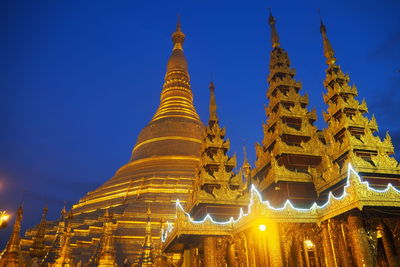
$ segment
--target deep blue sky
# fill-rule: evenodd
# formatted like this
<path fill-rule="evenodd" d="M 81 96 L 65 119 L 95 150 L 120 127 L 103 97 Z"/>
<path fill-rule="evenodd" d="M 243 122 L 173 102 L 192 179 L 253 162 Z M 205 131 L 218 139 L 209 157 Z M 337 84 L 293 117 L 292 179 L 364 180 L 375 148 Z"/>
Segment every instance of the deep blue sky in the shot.
<path fill-rule="evenodd" d="M 90 1 L 0 1 L 0 209 L 14 212 L 24 195 L 25 208 L 24 229 L 38 222 L 42 207 L 48 203 L 50 220 L 57 218 L 64 199 L 70 205 L 111 177 L 118 168 L 128 161 L 138 133 L 149 121 L 157 108 L 167 60 L 171 50 L 170 36 L 175 27 L 177 13 L 181 14 L 182 28 L 187 37 L 184 47 L 189 66 L 196 108 L 204 122 L 208 117 L 208 86 L 211 72 L 215 81 L 219 116 L 232 142 L 232 150 L 242 160 L 242 145 L 247 144 L 249 159 L 254 160 L 254 143 L 262 139 L 262 122 L 266 120 L 263 106 L 268 103 L 265 96 L 270 46 L 267 19 L 267 8 L 272 7 L 282 45 L 289 53 L 293 67 L 297 69 L 297 79 L 303 82 L 303 92 L 310 95 L 310 108 L 316 107 L 319 115 L 317 126 L 324 127 L 322 119 L 325 61 L 323 56 L 317 9 L 320 8 L 340 65 L 358 87 L 360 99 L 366 98 L 371 113 L 376 115 L 382 135 L 389 128 L 395 144 L 400 148 L 399 100 L 400 96 L 400 2 L 395 0 L 353 1 L 245 1 Z M 0 243 L 9 232 L 10 228 L 0 231 Z"/>

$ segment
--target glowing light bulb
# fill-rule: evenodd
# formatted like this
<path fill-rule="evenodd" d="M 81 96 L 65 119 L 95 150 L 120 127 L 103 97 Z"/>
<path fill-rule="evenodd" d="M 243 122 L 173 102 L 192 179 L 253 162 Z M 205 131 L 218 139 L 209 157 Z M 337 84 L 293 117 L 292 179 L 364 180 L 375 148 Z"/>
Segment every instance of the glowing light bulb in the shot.
<path fill-rule="evenodd" d="M 308 250 L 310 250 L 314 248 L 315 247 L 314 243 L 310 240 L 305 240 L 305 243 Z"/>
<path fill-rule="evenodd" d="M 266 229 L 266 225 L 262 224 L 259 225 L 259 230 L 261 231 L 265 231 Z"/>

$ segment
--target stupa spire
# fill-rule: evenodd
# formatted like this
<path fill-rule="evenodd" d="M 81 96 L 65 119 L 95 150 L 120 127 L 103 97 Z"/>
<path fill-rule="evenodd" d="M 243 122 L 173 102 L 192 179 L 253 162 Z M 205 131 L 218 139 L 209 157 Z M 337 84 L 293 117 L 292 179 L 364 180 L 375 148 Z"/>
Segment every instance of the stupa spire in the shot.
<path fill-rule="evenodd" d="M 72 256 L 71 245 L 71 238 L 72 234 L 71 231 L 71 227 L 68 225 L 63 234 L 63 244 L 60 250 L 60 254 L 58 258 L 53 266 L 56 267 L 71 267 L 75 266 L 73 262 Z"/>
<path fill-rule="evenodd" d="M 105 211 L 103 226 L 103 235 L 100 253 L 99 252 L 99 257 L 98 266 L 101 267 L 111 267 L 116 266 L 115 257 L 115 250 L 113 234 L 113 229 L 112 214 L 110 214 L 108 208 Z"/>
<path fill-rule="evenodd" d="M 243 146 L 243 161 L 242 168 L 245 173 L 246 178 L 249 178 L 250 177 L 251 165 L 248 160 L 247 155 L 247 151 L 246 146 Z"/>
<path fill-rule="evenodd" d="M 334 55 L 334 51 L 330 42 L 327 36 L 327 31 L 325 26 L 322 20 L 322 18 L 320 18 L 320 31 L 322 35 L 323 40 L 324 56 L 325 56 L 327 60 L 326 63 L 329 65 L 334 64 L 336 61 L 336 59 Z"/>
<path fill-rule="evenodd" d="M 145 236 L 139 260 L 139 266 L 153 266 L 154 262 L 154 260 L 153 249 L 154 249 L 152 240 L 151 231 L 151 211 L 150 206 L 149 206 L 146 213 L 147 217 L 146 225 L 145 230 Z"/>
<path fill-rule="evenodd" d="M 32 246 L 29 253 L 32 258 L 40 258 L 44 257 L 46 253 L 44 241 L 46 228 L 46 217 L 48 210 L 47 206 L 45 206 L 43 210 L 43 211 L 40 223 L 37 230 L 35 238 L 34 238 Z"/>
<path fill-rule="evenodd" d="M 215 87 L 213 82 L 211 81 L 209 86 L 210 94 L 209 112 L 209 123 L 218 121 L 217 110 L 217 106 L 215 96 Z"/>
<path fill-rule="evenodd" d="M 269 22 L 271 29 L 272 49 L 270 55 L 267 96 L 269 103 L 265 110 L 267 121 L 263 124 L 264 132 L 264 137 L 261 144 L 256 144 L 256 150 L 257 158 L 255 163 L 255 167 L 252 171 L 253 183 L 260 183 L 258 188 L 262 191 L 270 191 L 276 196 L 271 196 L 272 199 L 287 199 L 291 197 L 289 193 L 271 189 L 278 183 L 290 184 L 290 190 L 296 191 L 297 183 L 307 183 L 307 185 L 312 191 L 312 179 L 307 173 L 307 165 L 301 162 L 307 158 L 307 164 L 315 167 L 319 162 L 319 145 L 319 140 L 316 136 L 316 127 L 312 125 L 316 119 L 316 110 L 309 111 L 307 107 L 309 102 L 307 95 L 302 95 L 300 91 L 303 85 L 295 79 L 296 70 L 291 65 L 288 53 L 285 50 L 279 43 L 279 38 L 275 27 L 276 21 L 274 17 L 270 13 Z M 314 199 L 303 197 L 304 203 L 313 201 Z M 281 205 L 277 201 L 275 205 Z"/>
<path fill-rule="evenodd" d="M 21 225 L 23 214 L 23 209 L 22 204 L 18 209 L 16 215 L 16 217 L 11 236 L 7 243 L 5 250 L 2 253 L 0 260 L 0 266 L 15 267 L 20 266 L 20 252 L 21 254 L 20 247 L 20 233 Z"/>
<path fill-rule="evenodd" d="M 217 106 L 214 93 L 215 87 L 212 81 L 209 86 L 210 92 L 210 118 L 207 127 L 205 127 L 200 160 L 196 170 L 196 174 L 193 191 L 188 205 L 189 209 L 195 218 L 203 218 L 207 213 L 209 205 L 214 207 L 218 203 L 223 203 L 234 206 L 238 205 L 242 199 L 237 200 L 240 196 L 239 186 L 240 188 L 240 181 L 234 171 L 237 163 L 235 154 L 233 157 L 229 156 L 230 144 L 230 140 L 226 138 L 226 129 L 220 126 L 216 111 Z M 212 208 L 215 216 L 225 216 L 221 210 Z"/>
<path fill-rule="evenodd" d="M 321 19 L 321 25 L 320 29 L 323 39 L 324 53 L 328 67 L 326 71 L 326 77 L 324 81 L 324 85 L 326 92 L 323 97 L 328 107 L 323 116 L 328 125 L 324 130 L 323 134 L 326 141 L 326 155 L 322 160 L 322 179 L 316 180 L 316 188 L 319 193 L 335 185 L 340 186 L 339 182 L 345 179 L 347 174 L 347 167 L 349 162 L 360 173 L 365 174 L 366 177 L 382 177 L 384 173 L 388 173 L 397 175 L 400 174 L 400 168 L 396 159 L 390 156 L 395 151 L 390 137 L 388 133 L 383 140 L 374 134 L 378 129 L 378 125 L 374 116 L 370 120 L 366 115 L 369 111 L 365 100 L 361 101 L 357 100 L 358 93 L 357 88 L 353 85 L 349 85 L 350 79 L 349 75 L 344 73 L 336 62 L 333 49 L 326 35 L 326 28 Z"/>
<path fill-rule="evenodd" d="M 183 50 L 183 44 L 185 39 L 185 35 L 181 30 L 180 16 L 178 14 L 177 27 L 176 25 L 176 30 L 172 35 L 172 40 L 174 45 L 173 50 L 180 49 L 178 50 Z"/>
<path fill-rule="evenodd" d="M 182 32 L 181 27 L 180 18 L 178 18 L 176 29 L 172 36 L 173 47 L 172 52 L 167 64 L 167 71 L 165 76 L 165 80 L 161 96 L 161 103 L 156 113 L 153 117 L 152 121 L 157 121 L 155 120 L 171 117 L 179 117 L 199 121 L 199 117 L 193 105 L 193 97 L 191 89 L 189 73 L 188 72 L 188 65 L 183 50 L 183 44 L 185 40 L 185 34 Z"/>
<path fill-rule="evenodd" d="M 272 46 L 273 48 L 281 46 L 280 45 L 279 40 L 279 36 L 278 34 L 275 26 L 276 22 L 275 18 L 273 17 L 271 9 L 268 10 L 270 11 L 269 18 L 269 24 L 271 28 L 271 38 Z"/>

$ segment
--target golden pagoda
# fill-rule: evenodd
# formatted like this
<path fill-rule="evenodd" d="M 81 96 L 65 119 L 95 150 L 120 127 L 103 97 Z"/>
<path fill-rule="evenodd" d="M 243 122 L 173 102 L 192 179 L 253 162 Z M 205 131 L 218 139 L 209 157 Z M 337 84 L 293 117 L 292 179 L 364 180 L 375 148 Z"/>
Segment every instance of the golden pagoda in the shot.
<path fill-rule="evenodd" d="M 153 266 L 154 264 L 155 257 L 154 252 L 154 248 L 152 240 L 151 231 L 151 213 L 150 206 L 147 211 L 147 220 L 146 224 L 144 241 L 143 242 L 140 253 L 140 258 L 139 256 L 137 265 L 142 267 L 149 266 Z"/>
<path fill-rule="evenodd" d="M 327 91 L 324 96 L 324 101 L 328 106 L 327 112 L 323 114 L 328 126 L 323 132 L 326 144 L 322 159 L 322 165 L 319 172 L 313 172 L 315 186 L 319 194 L 334 191 L 341 187 L 346 176 L 348 163 L 352 164 L 366 180 L 377 187 L 382 186 L 382 178 L 384 177 L 383 187 L 384 185 L 398 181 L 400 174 L 400 167 L 396 159 L 390 156 L 394 153 L 394 149 L 389 132 L 386 133 L 386 137 L 382 140 L 375 134 L 378 130 L 378 125 L 374 115 L 370 120 L 366 115 L 368 111 L 367 105 L 365 99 L 360 103 L 356 98 L 358 94 L 356 87 L 349 85 L 349 76 L 343 73 L 339 65 L 336 64 L 336 60 L 333 49 L 327 36 L 326 28 L 321 19 L 320 31 L 322 35 L 323 41 L 324 54 L 328 67 L 324 84 Z"/>
<path fill-rule="evenodd" d="M 44 257 L 46 255 L 45 244 L 45 239 L 44 241 L 46 230 L 46 217 L 48 209 L 46 206 L 43 210 L 42 217 L 35 236 L 33 240 L 33 243 L 31 248 L 30 249 L 29 254 L 32 258 L 36 258 L 40 259 Z"/>
<path fill-rule="evenodd" d="M 233 172 L 236 167 L 236 154 L 231 158 L 228 154 L 230 147 L 230 143 L 229 139 L 225 139 L 226 135 L 226 129 L 220 127 L 217 112 L 217 106 L 215 96 L 215 87 L 212 81 L 209 87 L 210 91 L 209 118 L 208 124 L 205 128 L 201 152 L 200 161 L 197 167 L 194 187 L 188 205 L 191 215 L 195 218 L 202 218 L 208 214 L 211 214 L 221 219 L 225 219 L 238 214 L 240 203 L 244 206 L 247 201 L 243 201 L 242 188 L 244 184 L 242 175 L 238 175 Z"/>
<path fill-rule="evenodd" d="M 400 166 L 392 156 L 394 150 L 389 133 L 383 140 L 377 136 L 378 125 L 374 117 L 367 118 L 368 109 L 365 101 L 359 102 L 357 88 L 348 85 L 349 78 L 336 63 L 334 51 L 327 37 L 326 27 L 320 22 L 324 53 L 328 67 L 324 84 L 326 91 L 323 97 L 328 109 L 323 115 L 328 127 L 319 130 L 313 125 L 316 120 L 316 112 L 308 110 L 308 96 L 300 94 L 301 84 L 294 79 L 296 71 L 290 66 L 289 54 L 281 47 L 274 16 L 269 15 L 272 45 L 267 96 L 269 103 L 266 109 L 267 122 L 263 124 L 264 134 L 262 142 L 256 145 L 256 157 L 255 168 L 247 161 L 246 150 L 241 168 L 237 168 L 236 156 L 230 156 L 230 142 L 218 119 L 214 82 L 210 83 L 209 121 L 204 127 L 194 108 L 187 63 L 183 51 L 184 36 L 178 20 L 176 31 L 172 34 L 173 50 L 169 59 L 159 106 L 151 121 L 140 133 L 130 161 L 119 169 L 111 179 L 84 197 L 68 213 L 64 207 L 60 220 L 47 222 L 45 209 L 39 225 L 27 231 L 24 238 L 19 237 L 22 214 L 22 207 L 18 212 L 11 237 L 0 257 L 0 266 L 20 266 L 34 262 L 32 257 L 41 257 L 41 264 L 52 266 L 109 266 L 250 267 L 311 266 L 319 267 L 360 266 L 396 267 L 400 265 Z"/>
<path fill-rule="evenodd" d="M 60 251 L 59 257 L 58 257 L 53 266 L 56 267 L 73 267 L 75 266 L 71 250 L 72 250 L 71 245 L 71 238 L 72 234 L 71 231 L 71 227 L 68 225 L 64 231 L 63 233 L 62 244 Z"/>
<path fill-rule="evenodd" d="M 202 140 L 202 134 L 204 127 L 194 107 L 187 62 L 184 54 L 183 47 L 185 36 L 178 21 L 176 30 L 172 35 L 173 46 L 172 53 L 168 61 L 164 84 L 161 93 L 160 104 L 150 123 L 140 132 L 136 144 L 133 149 L 130 161 L 119 169 L 112 178 L 95 190 L 90 192 L 71 208 L 75 217 L 71 220 L 71 230 L 74 236 L 71 241 L 72 251 L 75 257 L 83 262 L 87 261 L 96 253 L 102 234 L 102 226 L 98 223 L 104 215 L 106 209 L 113 213 L 113 218 L 115 226 L 113 237 L 117 251 L 117 263 L 121 264 L 127 259 L 135 258 L 142 245 L 146 223 L 148 203 L 152 203 L 153 239 L 155 243 L 159 242 L 160 223 L 161 217 L 172 221 L 175 211 L 175 201 L 179 198 L 182 203 L 186 202 L 194 180 L 196 167 L 199 161 L 199 156 Z M 47 243 L 53 243 L 57 236 L 58 222 L 49 222 L 47 226 Z M 22 242 L 23 248 L 27 249 L 31 248 L 36 229 L 28 230 Z"/>
<path fill-rule="evenodd" d="M 22 205 L 18 208 L 16 216 L 15 221 L 11 235 L 7 243 L 5 248 L 0 255 L 0 266 L 9 267 L 16 267 L 22 265 L 23 263 L 22 255 L 20 247 L 20 232 L 23 213 Z"/>
<path fill-rule="evenodd" d="M 103 229 L 103 235 L 100 244 L 100 249 L 98 263 L 97 261 L 97 266 L 102 267 L 110 267 L 117 266 L 115 260 L 115 248 L 113 236 L 113 229 L 112 214 L 109 213 L 109 212 L 107 208 L 104 216 Z"/>
<path fill-rule="evenodd" d="M 316 196 L 312 177 L 309 172 L 309 168 L 314 168 L 321 163 L 321 152 L 319 148 L 323 145 L 317 136 L 317 129 L 313 124 L 316 119 L 316 111 L 307 111 L 308 95 L 300 95 L 301 83 L 294 79 L 295 69 L 291 68 L 288 54 L 280 45 L 279 37 L 275 26 L 276 21 L 270 12 L 269 21 L 271 32 L 272 49 L 270 57 L 270 72 L 268 76 L 269 87 L 267 93 L 269 103 L 266 109 L 267 123 L 263 124 L 264 132 L 264 137 L 261 144 L 256 144 L 257 159 L 255 163 L 256 167 L 252 172 L 253 181 L 262 192 L 268 196 L 269 201 L 277 205 L 283 204 L 288 199 L 300 204 L 306 205 L 312 203 Z"/>

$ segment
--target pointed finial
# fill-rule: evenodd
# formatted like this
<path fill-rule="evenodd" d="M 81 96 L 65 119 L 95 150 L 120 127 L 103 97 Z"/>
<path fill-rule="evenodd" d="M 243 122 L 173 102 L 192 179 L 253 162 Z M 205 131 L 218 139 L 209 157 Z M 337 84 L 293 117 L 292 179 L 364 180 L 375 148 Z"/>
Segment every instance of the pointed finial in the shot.
<path fill-rule="evenodd" d="M 242 168 L 244 171 L 247 179 L 247 177 L 249 177 L 251 169 L 251 166 L 249 162 L 248 163 L 247 152 L 246 146 L 243 146 L 243 156 L 244 158 Z"/>
<path fill-rule="evenodd" d="M 271 37 L 272 47 L 275 48 L 280 46 L 279 39 L 279 37 L 275 26 L 276 22 L 276 21 L 272 14 L 271 8 L 269 8 L 269 13 L 270 11 L 269 18 L 269 23 L 271 27 Z"/>
<path fill-rule="evenodd" d="M 42 218 L 46 218 L 46 216 L 48 211 L 48 207 L 46 204 L 43 209 L 42 216 Z"/>
<path fill-rule="evenodd" d="M 178 16 L 176 30 L 172 35 L 172 40 L 174 44 L 173 50 L 180 49 L 178 50 L 183 50 L 182 44 L 183 45 L 185 39 L 185 35 L 181 30 L 180 16 L 178 13 Z"/>
<path fill-rule="evenodd" d="M 327 31 L 322 19 L 319 8 L 318 11 L 320 18 L 320 31 L 322 35 L 323 40 L 324 56 L 325 56 L 327 60 L 326 63 L 329 65 L 331 65 L 335 63 L 336 62 L 336 58 L 334 56 L 334 51 L 327 36 Z"/>
<path fill-rule="evenodd" d="M 177 23 L 176 32 L 181 32 L 181 26 L 180 19 L 180 15 L 178 12 L 177 17 Z"/>
<path fill-rule="evenodd" d="M 67 212 L 66 205 L 66 201 L 64 201 L 64 205 L 61 211 L 61 217 L 64 218 L 66 217 Z"/>
<path fill-rule="evenodd" d="M 247 159 L 247 150 L 245 144 L 243 147 L 243 152 L 244 162 L 245 162 L 249 161 Z"/>
<path fill-rule="evenodd" d="M 111 215 L 108 208 L 106 208 L 104 216 L 106 221 L 110 220 L 112 216 Z"/>
<path fill-rule="evenodd" d="M 213 122 L 218 121 L 217 110 L 217 108 L 215 96 L 215 86 L 212 80 L 209 85 L 210 95 L 209 112 L 210 113 L 209 122 Z"/>

